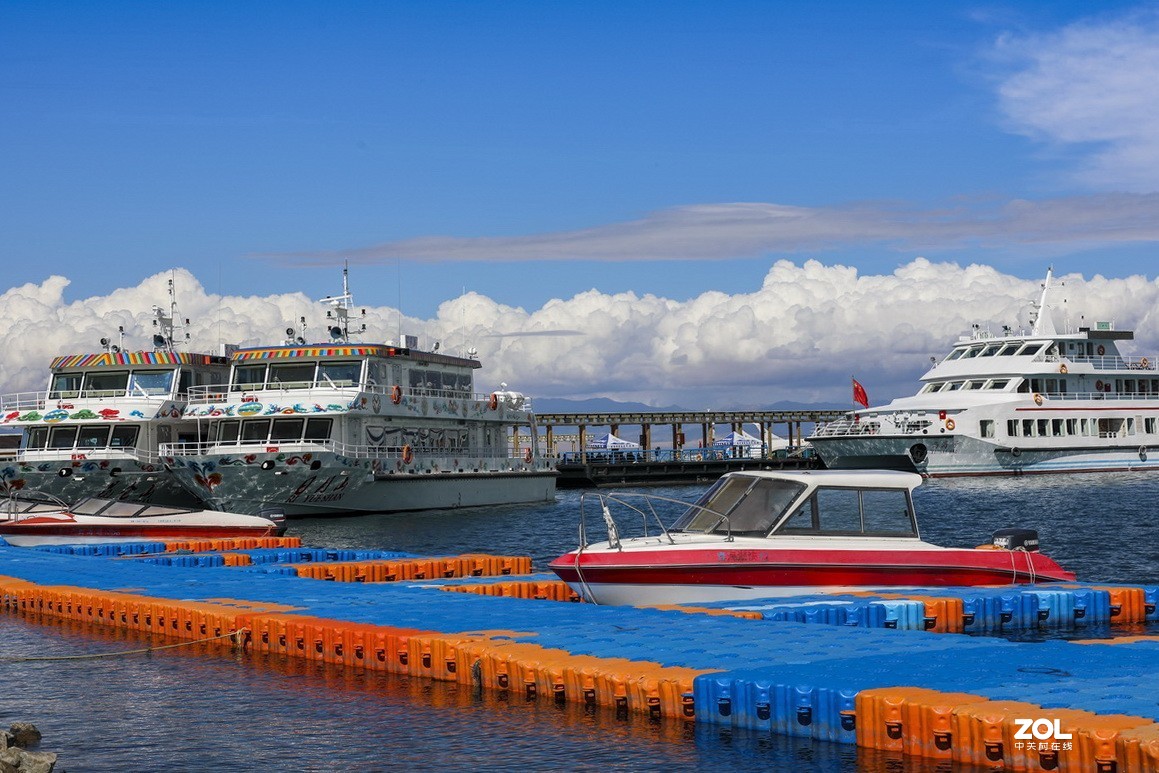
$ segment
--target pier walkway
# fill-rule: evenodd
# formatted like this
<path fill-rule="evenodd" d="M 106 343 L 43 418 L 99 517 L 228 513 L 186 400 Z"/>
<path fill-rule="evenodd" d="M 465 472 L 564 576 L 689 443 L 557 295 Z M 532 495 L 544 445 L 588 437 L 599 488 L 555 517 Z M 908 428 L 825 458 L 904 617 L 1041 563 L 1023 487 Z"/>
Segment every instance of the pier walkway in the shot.
<path fill-rule="evenodd" d="M 573 603 L 575 594 L 551 576 L 531 574 L 529 558 L 478 555 L 430 558 L 394 553 L 303 548 L 293 542 L 220 541 L 198 544 L 162 543 L 46 549 L 0 548 L 0 609 L 47 623 L 63 618 L 170 639 L 216 642 L 223 652 L 242 646 L 259 653 L 466 684 L 536 700 L 579 702 L 665 721 L 709 723 L 767 733 L 844 743 L 938 762 L 1015 770 L 1159 771 L 1159 709 L 1153 690 L 1159 682 L 1158 587 L 1069 584 L 804 597 L 690 607 L 632 608 Z M 1049 633 L 1049 641 L 1024 642 L 984 634 Z"/>

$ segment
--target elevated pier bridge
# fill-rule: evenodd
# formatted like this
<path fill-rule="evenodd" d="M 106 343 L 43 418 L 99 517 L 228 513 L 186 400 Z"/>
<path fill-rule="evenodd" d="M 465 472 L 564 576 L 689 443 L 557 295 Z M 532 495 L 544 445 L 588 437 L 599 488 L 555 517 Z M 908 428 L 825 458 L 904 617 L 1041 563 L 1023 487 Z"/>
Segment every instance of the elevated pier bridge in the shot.
<path fill-rule="evenodd" d="M 560 487 L 576 487 L 709 482 L 733 470 L 814 467 L 819 463 L 803 442 L 803 426 L 832 421 L 845 414 L 843 410 L 799 410 L 603 412 L 548 413 L 537 415 L 548 455 L 556 456 Z M 760 441 L 749 446 L 717 445 L 717 440 L 731 432 L 748 434 Z M 593 448 L 591 444 L 609 434 L 603 445 L 611 447 Z M 753 436 L 744 425 L 755 425 L 758 431 Z M 783 434 L 777 435 L 776 428 L 784 426 Z M 624 428 L 631 430 L 622 436 Z"/>

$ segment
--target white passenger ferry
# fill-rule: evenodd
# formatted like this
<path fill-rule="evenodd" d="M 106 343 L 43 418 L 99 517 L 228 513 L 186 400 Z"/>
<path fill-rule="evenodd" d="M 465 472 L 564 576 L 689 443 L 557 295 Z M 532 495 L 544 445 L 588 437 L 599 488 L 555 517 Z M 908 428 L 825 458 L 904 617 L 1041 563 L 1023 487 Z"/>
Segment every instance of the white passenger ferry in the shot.
<path fill-rule="evenodd" d="M 169 313 L 155 306 L 153 350 L 123 351 L 123 329 L 118 344 L 107 338 L 101 340 L 102 351 L 60 356 L 51 361 L 47 390 L 0 395 L 0 423 L 6 431 L 21 433 L 19 448 L 0 460 L 0 495 L 22 490 L 44 492 L 70 503 L 92 496 L 182 506 L 196 505 L 201 501 L 168 474 L 158 452 L 160 443 L 196 440 L 197 424 L 184 418 L 186 392 L 197 386 L 219 382 L 228 372 L 228 359 L 224 356 L 178 351 L 174 338 L 176 311 L 171 280 Z"/>
<path fill-rule="evenodd" d="M 1069 332 L 1057 332 L 1051 313 L 1052 276 L 1048 271 L 1030 334 L 1015 334 L 1008 326 L 997 336 L 976 327 L 971 335 L 962 337 L 946 357 L 922 376 L 923 385 L 916 395 L 893 400 L 889 405 L 853 411 L 842 419 L 818 427 L 808 440 L 829 468 L 890 468 L 916 471 L 928 476 L 949 476 L 1150 469 L 1159 467 L 1159 380 L 1155 356 L 1126 356 L 1119 351 L 1119 342 L 1133 339 L 1133 332 L 1116 330 L 1113 323 L 1101 322 Z"/>
<path fill-rule="evenodd" d="M 204 441 L 163 445 L 162 452 L 175 476 L 191 491 L 222 510 L 252 514 L 273 505 L 293 516 L 408 511 L 553 500 L 558 472 L 538 451 L 537 428 L 529 399 L 515 392 L 474 393 L 473 371 L 481 366 L 470 349 L 464 357 L 420 349 L 410 335 L 400 345 L 351 343 L 349 320 L 351 297 L 344 278 L 344 295 L 323 300 L 334 307 L 329 344 L 305 344 L 304 334 L 279 346 L 240 349 L 233 354 L 228 383 L 192 389 L 186 416 L 198 420 Z M 522 434 L 531 441 L 522 448 L 515 445 Z"/>

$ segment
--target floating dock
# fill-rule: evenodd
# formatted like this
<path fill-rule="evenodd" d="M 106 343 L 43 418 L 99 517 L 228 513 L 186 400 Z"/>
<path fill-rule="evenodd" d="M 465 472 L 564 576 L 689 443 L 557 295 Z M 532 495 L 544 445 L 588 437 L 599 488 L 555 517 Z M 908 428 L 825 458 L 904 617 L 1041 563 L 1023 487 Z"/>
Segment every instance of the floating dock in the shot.
<path fill-rule="evenodd" d="M 533 574 L 527 557 L 475 555 L 432 558 L 385 552 L 304 548 L 293 539 L 114 545 L 45 549 L 0 548 L 0 607 L 40 621 L 75 620 L 147 634 L 365 669 L 467 684 L 537 700 L 570 701 L 672 721 L 709 723 L 766 733 L 850 744 L 937 762 L 1010 770 L 1159 771 L 1159 634 L 1159 588 L 1073 584 L 826 596 L 665 608 L 602 607 L 583 603 L 552 575 Z M 995 632 L 1056 637 L 1032 643 L 982 635 Z"/>

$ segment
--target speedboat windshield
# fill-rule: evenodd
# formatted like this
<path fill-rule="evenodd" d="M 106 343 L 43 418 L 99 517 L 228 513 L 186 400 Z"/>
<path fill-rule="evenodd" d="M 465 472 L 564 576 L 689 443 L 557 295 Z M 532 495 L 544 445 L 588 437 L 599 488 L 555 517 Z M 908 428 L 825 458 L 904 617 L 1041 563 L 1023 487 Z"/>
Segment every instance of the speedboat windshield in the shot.
<path fill-rule="evenodd" d="M 780 479 L 756 478 L 744 476 L 724 476 L 677 520 L 670 531 L 731 534 L 742 536 L 766 536 L 806 487 L 803 483 Z"/>

